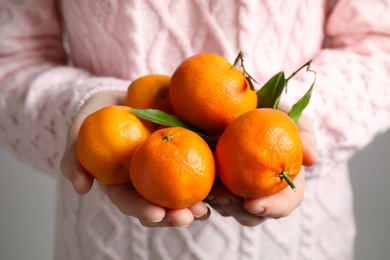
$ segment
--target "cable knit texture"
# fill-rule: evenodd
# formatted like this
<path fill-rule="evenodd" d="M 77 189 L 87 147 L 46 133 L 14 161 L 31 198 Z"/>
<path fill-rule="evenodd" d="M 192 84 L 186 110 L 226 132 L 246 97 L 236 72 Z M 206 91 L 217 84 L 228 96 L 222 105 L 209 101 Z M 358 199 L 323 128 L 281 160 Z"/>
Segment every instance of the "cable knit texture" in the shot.
<path fill-rule="evenodd" d="M 352 195 L 346 163 L 355 151 L 365 146 L 378 134 L 388 129 L 390 122 L 390 2 L 383 0 L 341 0 L 337 1 L 315 0 L 276 1 L 272 0 L 187 0 L 170 1 L 166 0 L 63 0 L 2 0 L 0 6 L 0 143 L 21 160 L 58 179 L 57 228 L 55 258 L 64 260 L 75 259 L 338 259 L 352 259 L 355 231 L 352 206 Z M 247 69 L 261 84 L 282 69 L 288 74 L 310 59 L 314 60 L 312 67 L 319 74 L 311 102 L 306 112 L 313 120 L 318 140 L 319 163 L 308 169 L 304 202 L 289 217 L 277 220 L 269 220 L 257 227 L 243 227 L 230 218 L 221 217 L 215 211 L 206 222 L 195 222 L 186 228 L 147 228 L 140 225 L 137 220 L 121 214 L 95 186 L 86 196 L 78 196 L 59 172 L 59 163 L 63 150 L 67 130 L 76 114 L 90 96 L 101 91 L 118 91 L 124 93 L 130 81 L 149 73 L 172 73 L 181 60 L 198 52 L 215 52 L 233 61 L 239 49 L 245 53 Z M 307 90 L 313 79 L 313 74 L 302 72 L 289 83 L 288 94 L 282 97 L 290 105 Z M 330 38 L 330 45 L 324 48 L 325 38 Z"/>

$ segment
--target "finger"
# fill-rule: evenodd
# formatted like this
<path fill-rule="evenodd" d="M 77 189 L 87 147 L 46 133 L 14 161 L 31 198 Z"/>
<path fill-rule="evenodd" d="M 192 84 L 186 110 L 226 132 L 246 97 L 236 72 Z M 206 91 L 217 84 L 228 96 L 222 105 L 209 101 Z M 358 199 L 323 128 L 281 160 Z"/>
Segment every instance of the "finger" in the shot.
<path fill-rule="evenodd" d="M 303 165 L 306 166 L 311 166 L 315 164 L 317 160 L 317 143 L 313 127 L 312 122 L 307 116 L 303 115 L 302 115 L 299 120 L 298 125 L 299 130 L 303 148 Z"/>
<path fill-rule="evenodd" d="M 200 221 L 204 221 L 208 219 L 210 217 L 211 213 L 210 209 L 207 207 L 207 213 L 204 215 L 200 217 L 195 217 L 195 220 Z"/>
<path fill-rule="evenodd" d="M 60 168 L 63 175 L 72 183 L 74 188 L 77 193 L 82 194 L 86 194 L 91 188 L 93 184 L 94 179 L 81 165 L 78 160 L 77 155 L 76 149 L 77 143 L 78 130 L 82 122 L 84 117 L 80 115 L 75 118 L 74 122 L 68 131 L 67 141 L 64 152 L 63 156 L 60 163 Z"/>
<path fill-rule="evenodd" d="M 312 122 L 305 114 L 302 114 L 297 124 L 299 129 L 301 139 L 303 147 L 303 165 L 306 166 L 313 166 L 317 161 L 317 143 Z M 288 113 L 291 109 L 291 107 L 284 103 L 280 103 L 278 108 L 286 113 Z"/>
<path fill-rule="evenodd" d="M 165 217 L 161 221 L 157 222 L 151 222 L 144 219 L 140 219 L 140 223 L 145 226 L 150 227 L 185 227 L 191 224 L 195 220 L 207 220 L 210 214 L 210 211 L 204 203 L 200 202 L 188 208 L 182 209 L 165 209 L 166 211 Z"/>
<path fill-rule="evenodd" d="M 148 227 L 185 227 L 189 225 L 194 221 L 194 217 L 191 211 L 187 208 L 183 209 L 166 209 L 166 214 L 165 216 L 161 221 L 157 222 L 153 222 L 147 221 L 144 219 L 139 219 L 140 223 L 145 226 Z"/>
<path fill-rule="evenodd" d="M 210 213 L 208 207 L 202 202 L 200 202 L 188 208 L 180 209 L 166 209 L 166 214 L 163 220 L 159 222 L 147 222 L 143 220 L 139 221 L 144 225 L 150 227 L 167 227 L 171 226 L 178 227 L 185 227 L 189 225 L 197 218 L 200 220 L 205 220 L 209 217 Z"/>
<path fill-rule="evenodd" d="M 81 195 L 85 194 L 89 192 L 93 184 L 94 179 L 79 163 L 77 157 L 75 153 L 69 152 L 65 152 L 60 164 L 61 170 L 63 174 L 72 184 L 76 192 Z"/>
<path fill-rule="evenodd" d="M 236 219 L 240 224 L 247 226 L 255 226 L 265 221 L 265 218 L 263 217 L 256 216 L 246 210 L 243 205 L 244 205 L 245 199 L 241 197 L 235 195 L 228 191 L 227 188 L 222 185 L 218 185 L 218 186 L 214 188 L 213 193 L 216 199 L 221 205 L 224 210 L 230 215 Z"/>
<path fill-rule="evenodd" d="M 206 203 L 211 206 L 211 208 L 213 208 L 216 212 L 222 216 L 227 217 L 231 216 L 224 210 L 219 202 L 214 198 L 210 200 L 207 200 Z"/>
<path fill-rule="evenodd" d="M 194 216 L 192 212 L 187 208 L 184 209 L 167 209 L 166 219 L 165 217 L 164 221 L 168 222 L 166 223 L 170 223 L 174 226 L 179 227 L 185 227 L 191 224 L 194 220 Z"/>
<path fill-rule="evenodd" d="M 141 220 L 146 222 L 157 223 L 163 220 L 166 214 L 165 209 L 148 201 L 139 194 L 135 189 L 131 183 L 123 184 L 105 184 L 98 182 L 101 189 L 108 197 L 117 207 L 122 213 L 135 217 Z"/>
<path fill-rule="evenodd" d="M 212 193 L 210 193 L 205 200 L 205 202 L 209 205 L 217 212 L 222 216 L 227 217 L 231 216 L 230 215 L 230 214 L 226 212 L 218 201 L 217 201 Z"/>
<path fill-rule="evenodd" d="M 62 173 L 73 185 L 77 193 L 84 194 L 90 190 L 93 184 L 94 179 L 81 165 L 78 160 L 76 151 L 78 132 L 82 123 L 87 116 L 92 113 L 103 107 L 114 104 L 122 104 L 123 96 L 119 93 L 108 93 L 102 92 L 96 94 L 86 102 L 86 103 L 74 119 L 67 133 L 67 140 L 63 155 L 60 164 L 60 168 Z"/>
<path fill-rule="evenodd" d="M 303 168 L 294 180 L 297 190 L 295 193 L 289 186 L 277 193 L 271 196 L 262 198 L 248 199 L 244 202 L 244 206 L 247 211 L 257 216 L 267 217 L 272 218 L 280 218 L 288 216 L 293 210 L 299 206 L 303 199 L 305 178 L 304 174 L 304 170 Z"/>
<path fill-rule="evenodd" d="M 90 114 L 102 108 L 113 105 L 123 105 L 124 101 L 124 97 L 123 93 L 115 92 L 103 92 L 105 91 L 94 94 L 90 99 L 89 98 L 86 102 L 80 112 L 83 112 L 87 114 Z"/>
<path fill-rule="evenodd" d="M 194 219 L 199 220 L 203 220 L 207 219 L 209 214 L 209 210 L 205 203 L 202 201 L 195 204 L 187 208 L 192 212 Z"/>

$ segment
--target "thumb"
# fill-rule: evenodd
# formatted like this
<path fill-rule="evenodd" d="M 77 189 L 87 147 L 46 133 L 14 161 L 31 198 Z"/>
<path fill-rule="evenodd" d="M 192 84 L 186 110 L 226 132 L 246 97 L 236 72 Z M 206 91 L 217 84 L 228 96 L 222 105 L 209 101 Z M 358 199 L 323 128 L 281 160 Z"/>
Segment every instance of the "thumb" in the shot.
<path fill-rule="evenodd" d="M 301 118 L 299 120 L 297 125 L 298 125 L 300 136 L 302 142 L 303 154 L 303 165 L 306 166 L 313 166 L 317 161 L 317 143 L 313 127 L 312 122 L 306 115 L 302 114 Z"/>
<path fill-rule="evenodd" d="M 94 179 L 80 164 L 77 157 L 77 139 L 79 130 L 85 118 L 92 113 L 106 106 L 113 105 L 123 104 L 123 94 L 115 92 L 99 92 L 90 97 L 76 116 L 73 121 L 68 131 L 67 140 L 63 156 L 60 165 L 61 170 L 64 176 L 71 181 L 76 191 L 80 194 L 85 194 L 91 189 Z"/>
<path fill-rule="evenodd" d="M 280 218 L 288 216 L 293 210 L 299 206 L 303 199 L 304 191 L 304 181 L 305 183 L 304 169 L 302 168 L 300 173 L 295 177 L 294 182 L 298 190 L 295 192 L 288 186 L 281 191 L 271 196 L 267 197 L 252 199 L 247 199 L 244 204 L 245 209 L 253 214 L 257 216 L 273 218 Z"/>
<path fill-rule="evenodd" d="M 78 131 L 84 118 L 83 114 L 79 114 L 74 120 L 71 126 L 68 131 L 67 140 L 64 152 L 62 159 L 60 163 L 60 168 L 63 175 L 72 183 L 74 188 L 76 192 L 80 194 L 84 194 L 88 193 L 92 186 L 94 180 L 93 176 L 88 173 L 81 165 L 78 160 L 76 148 L 77 146 L 77 141 Z"/>

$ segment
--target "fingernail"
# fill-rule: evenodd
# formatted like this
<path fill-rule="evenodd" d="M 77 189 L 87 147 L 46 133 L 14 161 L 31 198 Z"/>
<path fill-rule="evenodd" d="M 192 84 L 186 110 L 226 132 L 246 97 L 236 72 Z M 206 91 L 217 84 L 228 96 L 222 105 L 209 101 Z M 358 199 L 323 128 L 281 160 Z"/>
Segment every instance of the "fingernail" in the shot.
<path fill-rule="evenodd" d="M 180 225 L 173 222 L 171 224 L 175 227 L 186 227 L 189 225 L 183 224 L 185 225 Z"/>
<path fill-rule="evenodd" d="M 232 202 L 233 201 L 229 198 L 216 198 L 216 199 L 221 205 L 226 206 L 230 205 Z"/>
<path fill-rule="evenodd" d="M 157 223 L 162 221 L 162 219 L 160 218 L 152 219 L 142 218 L 143 220 L 151 223 Z"/>
<path fill-rule="evenodd" d="M 210 194 L 205 198 L 206 201 L 210 201 L 215 199 L 214 195 Z"/>
<path fill-rule="evenodd" d="M 208 214 L 209 213 L 209 209 L 207 208 L 208 211 L 203 214 L 200 214 L 194 215 L 194 219 L 197 219 L 202 218 Z"/>
<path fill-rule="evenodd" d="M 265 208 L 261 207 L 256 207 L 258 208 L 254 208 L 249 210 L 247 210 L 251 213 L 257 216 L 260 216 L 265 214 L 266 210 Z"/>
<path fill-rule="evenodd" d="M 142 218 L 141 217 L 142 221 L 152 223 L 156 223 L 161 222 L 155 219 L 152 219 Z"/>
<path fill-rule="evenodd" d="M 201 215 L 194 215 L 194 220 L 198 220 L 204 218 L 208 213 Z"/>
<path fill-rule="evenodd" d="M 202 215 L 204 216 L 194 216 L 194 220 L 201 221 L 208 219 L 206 217 L 206 215 Z"/>

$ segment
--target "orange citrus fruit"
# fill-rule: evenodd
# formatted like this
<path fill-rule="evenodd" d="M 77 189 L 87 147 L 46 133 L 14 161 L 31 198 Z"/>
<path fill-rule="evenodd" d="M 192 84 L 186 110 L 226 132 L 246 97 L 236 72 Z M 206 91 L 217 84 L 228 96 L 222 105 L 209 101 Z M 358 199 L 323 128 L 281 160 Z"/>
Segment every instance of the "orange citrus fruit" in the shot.
<path fill-rule="evenodd" d="M 109 184 L 116 184 L 129 182 L 130 178 L 128 173 L 131 158 L 137 146 L 149 137 L 153 130 L 152 124 L 148 121 L 143 120 L 130 112 L 130 107 L 122 106 L 108 106 L 97 111 L 89 115 L 83 122 L 79 131 L 77 143 L 77 154 L 80 164 L 92 175 L 99 181 Z"/>
<path fill-rule="evenodd" d="M 257 108 L 257 96 L 256 92 L 250 89 L 250 86 L 242 72 L 234 67 L 222 57 L 216 54 L 208 53 L 201 53 L 185 59 L 177 68 L 172 76 L 169 91 L 170 102 L 175 115 L 190 125 L 212 134 L 221 134 L 226 127 L 236 118 L 243 113 Z"/>
<path fill-rule="evenodd" d="M 169 98 L 169 86 L 171 77 L 166 75 L 155 74 L 151 74 L 139 78 L 132 82 L 129 86 L 126 93 L 124 105 L 127 106 L 138 109 L 158 109 L 164 112 L 169 114 L 173 114 Z"/>
<path fill-rule="evenodd" d="M 299 131 L 295 123 L 288 115 L 281 111 L 269 108 L 263 108 L 250 111 L 245 113 L 240 116 L 231 124 L 227 128 L 222 135 L 217 144 L 215 154 L 217 163 L 218 175 L 225 186 L 234 194 L 247 198 L 254 198 L 268 196 L 276 193 L 288 186 L 287 179 L 293 180 L 299 172 L 302 164 L 303 157 L 301 140 L 299 135 Z"/>
<path fill-rule="evenodd" d="M 178 209 L 189 207 L 203 200 L 209 193 L 211 189 L 216 175 L 216 171 L 214 155 L 205 141 L 197 134 L 189 130 L 179 127 L 174 127 L 170 128 L 164 128 L 156 131 L 143 143 L 136 150 L 131 160 L 130 171 L 131 180 L 136 190 L 145 198 L 153 203 L 167 208 Z"/>

